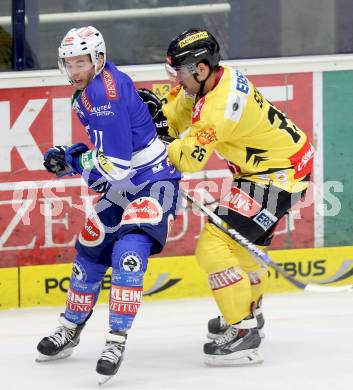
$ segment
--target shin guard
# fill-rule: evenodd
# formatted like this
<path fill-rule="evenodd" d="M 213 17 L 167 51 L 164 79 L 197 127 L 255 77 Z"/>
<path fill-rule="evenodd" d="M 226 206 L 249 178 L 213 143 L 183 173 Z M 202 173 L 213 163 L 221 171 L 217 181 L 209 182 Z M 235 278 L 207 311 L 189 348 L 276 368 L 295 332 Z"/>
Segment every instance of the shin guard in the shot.
<path fill-rule="evenodd" d="M 85 259 L 81 256 L 77 255 L 74 264 L 67 295 L 66 308 L 64 315 L 66 319 L 76 324 L 82 324 L 86 321 L 92 310 L 98 298 L 102 281 L 108 267 L 103 265 L 94 263 Z"/>
<path fill-rule="evenodd" d="M 147 267 L 148 258 L 153 244 L 153 239 L 145 234 L 133 234 L 131 232 L 115 243 L 112 259 L 113 268 L 109 303 L 110 315 L 109 319 L 110 327 L 113 331 L 121 332 L 125 332 L 130 329 L 141 303 L 143 291 L 143 277 Z"/>

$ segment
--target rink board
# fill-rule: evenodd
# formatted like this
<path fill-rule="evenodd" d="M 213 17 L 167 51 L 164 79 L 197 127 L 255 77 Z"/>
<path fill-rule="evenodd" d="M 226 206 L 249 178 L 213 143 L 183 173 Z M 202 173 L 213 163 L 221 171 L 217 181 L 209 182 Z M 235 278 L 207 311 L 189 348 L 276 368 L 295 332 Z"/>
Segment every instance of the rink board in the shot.
<path fill-rule="evenodd" d="M 0 309 L 7 309 L 17 307 L 19 306 L 19 268 L 13 267 L 15 268 L 8 268 L 0 269 Z"/>
<path fill-rule="evenodd" d="M 71 272 L 71 264 L 54 264 L 52 265 L 26 266 L 18 268 L 10 268 L 0 269 L 0 308 L 64 305 Z M 353 283 L 353 246 L 339 247 L 308 249 L 270 251 L 269 255 L 291 275 L 301 280 L 308 280 L 327 284 L 340 285 Z M 151 258 L 145 277 L 144 292 L 144 300 L 172 299 L 194 297 L 201 297 L 210 295 L 206 275 L 199 267 L 194 256 L 183 256 L 179 257 Z M 270 268 L 270 282 L 268 288 L 269 293 L 294 292 L 299 290 Z M 109 293 L 110 271 L 103 280 L 99 303 L 108 302 Z"/>

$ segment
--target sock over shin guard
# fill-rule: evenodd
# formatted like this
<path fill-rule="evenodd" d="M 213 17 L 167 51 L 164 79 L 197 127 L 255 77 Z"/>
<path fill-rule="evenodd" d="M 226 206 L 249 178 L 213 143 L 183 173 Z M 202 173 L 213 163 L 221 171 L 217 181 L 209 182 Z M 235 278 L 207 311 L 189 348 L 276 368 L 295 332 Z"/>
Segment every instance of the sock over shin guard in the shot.
<path fill-rule="evenodd" d="M 113 267 L 109 305 L 110 314 L 109 319 L 110 326 L 113 331 L 126 331 L 131 328 L 134 319 L 140 306 L 143 292 L 143 277 L 146 270 L 149 257 L 153 243 L 153 239 L 145 233 L 138 234 L 137 233 L 124 235 L 114 246 L 112 259 Z"/>
<path fill-rule="evenodd" d="M 67 295 L 66 308 L 64 315 L 66 319 L 76 324 L 83 324 L 90 314 L 98 298 L 99 292 L 100 292 L 101 282 L 104 277 L 108 267 L 103 265 L 94 263 L 77 254 L 74 264 Z"/>

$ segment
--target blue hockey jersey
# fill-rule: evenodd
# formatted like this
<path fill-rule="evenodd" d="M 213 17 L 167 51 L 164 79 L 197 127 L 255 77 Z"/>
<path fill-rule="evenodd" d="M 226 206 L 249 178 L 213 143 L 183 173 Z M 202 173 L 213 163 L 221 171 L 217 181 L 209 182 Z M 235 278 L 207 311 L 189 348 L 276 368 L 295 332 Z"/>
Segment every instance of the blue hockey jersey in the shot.
<path fill-rule="evenodd" d="M 92 182 L 105 179 L 112 184 L 127 181 L 136 186 L 145 183 L 151 183 L 162 180 L 180 179 L 180 173 L 167 161 L 167 152 L 165 146 L 157 137 L 155 127 L 146 105 L 139 96 L 130 77 L 116 68 L 111 62 L 107 62 L 102 72 L 93 79 L 82 92 L 75 95 L 72 104 L 81 122 L 86 129 L 94 149 L 82 154 L 79 160 L 75 162 L 75 169 L 87 179 Z"/>

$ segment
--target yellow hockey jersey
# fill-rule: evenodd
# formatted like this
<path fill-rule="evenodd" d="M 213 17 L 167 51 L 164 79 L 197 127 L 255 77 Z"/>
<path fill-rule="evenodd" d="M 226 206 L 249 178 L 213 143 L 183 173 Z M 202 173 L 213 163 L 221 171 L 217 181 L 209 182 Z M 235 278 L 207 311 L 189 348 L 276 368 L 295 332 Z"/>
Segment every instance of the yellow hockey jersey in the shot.
<path fill-rule="evenodd" d="M 179 86 L 173 89 L 166 97 L 167 102 L 163 107 L 163 111 L 168 121 L 170 136 L 178 138 L 169 145 L 168 151 L 170 159 L 174 166 L 182 172 L 193 172 L 202 170 L 215 150 L 227 161 L 235 179 L 244 179 L 264 184 L 272 184 L 289 192 L 299 192 L 307 188 L 309 175 L 312 169 L 314 149 L 308 140 L 306 134 L 301 130 L 279 110 L 263 97 L 259 91 L 240 71 L 224 66 L 219 69 L 214 88 L 203 97 L 195 103 L 195 97 L 188 96 L 184 89 Z"/>

